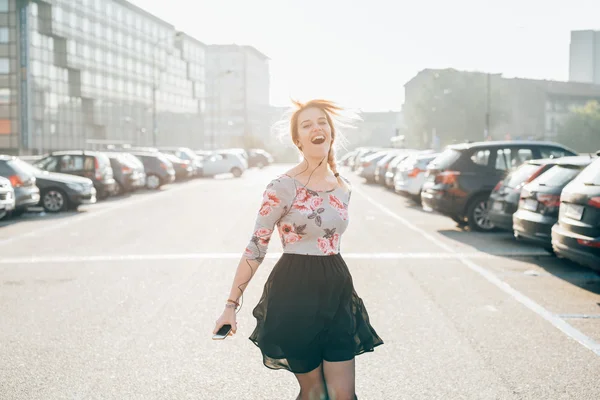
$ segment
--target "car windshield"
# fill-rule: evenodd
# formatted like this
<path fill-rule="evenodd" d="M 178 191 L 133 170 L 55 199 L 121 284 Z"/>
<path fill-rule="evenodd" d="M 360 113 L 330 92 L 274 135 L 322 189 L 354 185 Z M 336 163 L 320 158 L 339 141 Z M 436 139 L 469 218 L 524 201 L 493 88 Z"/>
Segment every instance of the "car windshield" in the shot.
<path fill-rule="evenodd" d="M 599 158 L 587 167 L 577 176 L 576 181 L 585 185 L 596 186 L 600 186 L 600 158 Z"/>
<path fill-rule="evenodd" d="M 461 156 L 461 151 L 453 149 L 448 149 L 443 152 L 431 162 L 432 166 L 438 169 L 444 169 L 449 167 Z"/>
<path fill-rule="evenodd" d="M 183 153 L 181 154 L 186 156 L 185 157 L 181 157 L 188 160 L 193 160 L 199 157 L 192 151 L 184 148 L 185 149 L 180 149 L 180 153 Z"/>
<path fill-rule="evenodd" d="M 32 174 L 34 175 L 44 173 L 40 169 L 19 159 L 15 159 L 15 160 L 8 161 L 8 165 L 12 167 L 15 171 L 20 172 L 18 173 Z"/>
<path fill-rule="evenodd" d="M 434 155 L 431 156 L 425 157 L 421 157 L 417 159 L 418 161 L 418 165 L 422 166 L 423 167 L 428 167 L 426 166 L 437 157 Z"/>
<path fill-rule="evenodd" d="M 541 166 L 533 164 L 526 163 L 518 168 L 513 172 L 506 177 L 504 185 L 511 188 L 515 188 L 523 183 L 529 179 Z"/>
<path fill-rule="evenodd" d="M 566 165 L 555 165 L 536 179 L 533 181 L 542 186 L 559 187 L 564 186 L 577 176 L 582 169 L 582 166 Z"/>

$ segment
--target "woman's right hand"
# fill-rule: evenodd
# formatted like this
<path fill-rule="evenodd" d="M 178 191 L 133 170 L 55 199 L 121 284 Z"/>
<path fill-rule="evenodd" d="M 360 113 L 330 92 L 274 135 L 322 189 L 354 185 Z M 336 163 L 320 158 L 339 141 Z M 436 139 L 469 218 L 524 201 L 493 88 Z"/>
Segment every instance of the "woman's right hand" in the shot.
<path fill-rule="evenodd" d="M 225 308 L 222 314 L 216 322 L 215 328 L 212 334 L 216 334 L 220 328 L 224 325 L 231 325 L 232 328 L 229 334 L 231 336 L 236 333 L 237 329 L 236 314 L 234 308 Z"/>

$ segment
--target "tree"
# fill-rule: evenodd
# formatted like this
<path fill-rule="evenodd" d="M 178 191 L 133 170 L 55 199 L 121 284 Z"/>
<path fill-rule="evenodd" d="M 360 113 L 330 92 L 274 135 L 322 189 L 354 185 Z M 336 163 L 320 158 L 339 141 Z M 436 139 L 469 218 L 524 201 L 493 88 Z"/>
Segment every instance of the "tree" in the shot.
<path fill-rule="evenodd" d="M 563 124 L 559 125 L 558 132 L 558 138 L 561 143 L 578 151 L 589 153 L 600 150 L 600 104 L 595 100 L 587 103 L 585 106 L 574 109 L 566 119 Z"/>
<path fill-rule="evenodd" d="M 486 115 L 488 111 L 488 79 L 490 79 L 489 91 L 490 103 L 490 132 L 495 127 L 509 120 L 508 104 L 505 86 L 501 77 L 482 73 L 463 72 L 449 69 L 436 71 L 419 87 L 418 92 L 414 94 L 414 102 L 406 107 L 406 116 L 411 136 L 409 140 L 414 141 L 414 137 L 418 137 L 422 145 L 429 146 L 434 130 L 442 145 L 454 142 L 462 142 L 467 140 L 476 141 L 484 140 L 484 134 L 486 127 Z"/>

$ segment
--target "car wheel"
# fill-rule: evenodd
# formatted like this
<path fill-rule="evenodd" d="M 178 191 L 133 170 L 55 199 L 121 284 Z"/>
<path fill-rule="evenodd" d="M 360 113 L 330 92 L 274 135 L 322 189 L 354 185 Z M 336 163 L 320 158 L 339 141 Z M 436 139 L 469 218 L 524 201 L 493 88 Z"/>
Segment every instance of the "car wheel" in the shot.
<path fill-rule="evenodd" d="M 232 168 L 231 172 L 235 178 L 237 178 L 241 177 L 242 173 L 242 170 L 240 168 L 236 167 Z"/>
<path fill-rule="evenodd" d="M 148 189 L 152 190 L 156 190 L 160 188 L 161 184 L 160 179 L 158 176 L 154 175 L 148 175 L 146 181 L 146 185 Z"/>
<path fill-rule="evenodd" d="M 116 182 L 114 191 L 114 195 L 116 196 L 120 196 L 124 194 L 125 192 L 125 190 L 121 183 L 117 182 Z"/>
<path fill-rule="evenodd" d="M 468 224 L 471 230 L 481 232 L 490 232 L 495 228 L 489 217 L 489 210 L 488 195 L 481 195 L 476 197 L 470 202 L 467 213 Z"/>
<path fill-rule="evenodd" d="M 66 196 L 62 190 L 58 189 L 48 189 L 43 192 L 42 196 L 42 205 L 45 211 L 52 213 L 55 213 L 66 210 L 68 206 L 68 201 Z"/>

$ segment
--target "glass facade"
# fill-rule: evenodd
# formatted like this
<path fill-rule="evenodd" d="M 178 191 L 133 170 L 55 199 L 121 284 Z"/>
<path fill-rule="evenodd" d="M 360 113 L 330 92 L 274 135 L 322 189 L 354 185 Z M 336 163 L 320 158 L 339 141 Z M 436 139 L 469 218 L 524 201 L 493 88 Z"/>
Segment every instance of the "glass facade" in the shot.
<path fill-rule="evenodd" d="M 203 148 L 203 114 L 205 106 L 205 69 L 206 45 L 176 30 L 173 26 L 122 0 L 49 0 L 34 2 L 18 0 L 0 0 L 0 150 L 33 154 L 56 149 L 71 149 L 92 148 L 106 142 L 123 142 L 141 145 L 175 145 Z"/>

